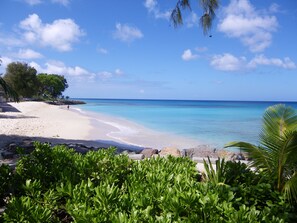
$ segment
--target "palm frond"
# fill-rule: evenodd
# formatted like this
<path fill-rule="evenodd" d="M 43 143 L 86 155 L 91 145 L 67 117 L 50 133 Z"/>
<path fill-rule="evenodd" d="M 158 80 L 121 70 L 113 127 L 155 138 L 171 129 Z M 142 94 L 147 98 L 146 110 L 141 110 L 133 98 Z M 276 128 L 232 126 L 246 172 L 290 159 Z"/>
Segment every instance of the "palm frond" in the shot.
<path fill-rule="evenodd" d="M 249 155 L 252 159 L 252 165 L 259 169 L 268 176 L 275 181 L 275 187 L 280 191 L 284 192 L 288 199 L 297 201 L 297 178 L 296 174 L 297 168 L 297 114 L 296 110 L 290 107 L 280 104 L 281 105 L 270 106 L 265 112 L 263 116 L 263 126 L 259 138 L 260 146 L 255 146 L 249 143 L 243 142 L 232 142 L 225 145 L 225 147 L 239 147 L 250 154 Z"/>
<path fill-rule="evenodd" d="M 183 24 L 183 21 L 181 11 L 179 7 L 177 5 L 176 8 L 172 11 L 171 16 L 171 20 L 173 23 L 174 27 L 178 27 L 176 26 L 181 25 Z"/>
<path fill-rule="evenodd" d="M 183 24 L 183 19 L 181 11 L 181 9 L 183 10 L 187 9 L 191 10 L 191 8 L 189 0 L 178 0 L 178 1 L 174 9 L 173 9 L 170 18 L 171 16 L 171 21 L 173 22 L 174 26 L 175 27 L 176 27 Z"/>
<path fill-rule="evenodd" d="M 297 202 L 297 172 L 295 171 L 291 178 L 287 180 L 283 188 L 284 195 L 287 197 L 290 202 L 294 202 L 294 200 L 296 204 Z"/>
<path fill-rule="evenodd" d="M 0 78 L 0 88 L 1 86 L 0 90 L 2 88 L 4 92 L 7 96 L 12 98 L 14 101 L 19 102 L 19 97 L 17 93 L 17 92 L 14 91 L 6 82 L 1 76 Z"/>
<path fill-rule="evenodd" d="M 205 13 L 200 19 L 200 25 L 201 25 L 203 29 L 203 32 L 206 36 L 208 34 L 211 29 L 212 25 L 212 20 L 213 20 L 209 14 L 207 13 Z"/>
<path fill-rule="evenodd" d="M 216 15 L 215 12 L 218 9 L 219 5 L 219 0 L 200 0 L 200 5 L 202 9 L 203 13 L 203 14 L 200 18 L 200 25 L 202 26 L 204 34 L 208 34 L 211 29 L 213 21 Z M 171 14 L 171 22 L 172 20 L 174 26 L 176 27 L 183 24 L 183 17 L 181 11 L 181 10 L 185 10 L 187 9 L 191 10 L 191 5 L 189 0 L 178 0 L 176 5 Z"/>

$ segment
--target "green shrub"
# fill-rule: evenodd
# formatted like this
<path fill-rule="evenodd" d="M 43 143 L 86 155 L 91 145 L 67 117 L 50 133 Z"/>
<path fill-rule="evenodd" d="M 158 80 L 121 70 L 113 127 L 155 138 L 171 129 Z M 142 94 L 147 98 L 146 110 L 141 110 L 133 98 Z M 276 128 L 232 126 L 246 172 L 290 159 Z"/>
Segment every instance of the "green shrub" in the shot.
<path fill-rule="evenodd" d="M 36 143 L 36 150 L 29 155 L 22 157 L 17 166 L 16 173 L 7 172 L 4 166 L 0 176 L 9 176 L 8 180 L 12 180 L 17 187 L 17 193 L 14 192 L 0 221 L 11 222 L 161 222 L 277 222 L 296 222 L 296 218 L 293 214 L 294 210 L 282 197 L 265 179 L 246 169 L 245 165 L 219 161 L 219 171 L 210 171 L 210 181 L 201 182 L 200 176 L 195 167 L 195 163 L 189 159 L 172 157 L 164 158 L 148 159 L 141 161 L 130 161 L 126 155 L 115 155 L 115 149 L 91 151 L 85 155 L 81 155 L 61 145 L 50 149 L 49 145 Z"/>
<path fill-rule="evenodd" d="M 0 165 L 0 207 L 2 207 L 5 203 L 5 198 L 12 192 L 11 189 L 13 179 L 12 172 L 12 171 L 8 165 L 4 164 L 1 164 L 3 165 Z"/>

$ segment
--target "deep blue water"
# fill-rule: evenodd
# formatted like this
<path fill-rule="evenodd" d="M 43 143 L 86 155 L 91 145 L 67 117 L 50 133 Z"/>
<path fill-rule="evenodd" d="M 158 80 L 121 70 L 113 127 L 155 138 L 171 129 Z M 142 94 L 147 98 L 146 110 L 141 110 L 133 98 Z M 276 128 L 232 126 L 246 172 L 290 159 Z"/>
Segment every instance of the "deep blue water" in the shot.
<path fill-rule="evenodd" d="M 272 105 L 280 103 L 280 102 L 251 102 L 229 101 L 202 101 L 180 100 L 141 100 L 119 99 L 78 99 L 84 101 L 88 104 L 77 106 L 80 108 L 87 111 L 97 112 L 120 117 L 130 120 L 152 129 L 176 134 L 190 138 L 199 140 L 205 143 L 217 146 L 221 146 L 230 141 L 245 141 L 253 143 L 257 143 L 258 135 L 261 129 L 261 120 L 266 108 Z M 282 103 L 297 108 L 297 103 L 293 102 L 281 102 Z"/>

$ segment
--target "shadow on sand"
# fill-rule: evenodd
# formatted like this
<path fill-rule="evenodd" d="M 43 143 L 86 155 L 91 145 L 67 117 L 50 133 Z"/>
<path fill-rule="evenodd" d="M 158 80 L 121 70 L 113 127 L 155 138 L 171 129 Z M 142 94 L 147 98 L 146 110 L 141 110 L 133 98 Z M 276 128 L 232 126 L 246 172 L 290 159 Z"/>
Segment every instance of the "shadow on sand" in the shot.
<path fill-rule="evenodd" d="M 7 147 L 9 144 L 14 143 L 18 144 L 19 143 L 23 142 L 23 140 L 38 141 L 44 143 L 51 143 L 52 145 L 63 144 L 82 144 L 89 147 L 102 148 L 107 148 L 112 146 L 117 147 L 118 151 L 120 152 L 125 150 L 134 151 L 140 151 L 144 149 L 144 147 L 126 144 L 124 144 L 109 140 L 79 140 L 71 139 L 53 138 L 37 137 L 33 137 L 14 135 L 8 135 L 0 134 L 0 150 Z"/>
<path fill-rule="evenodd" d="M 12 106 L 6 103 L 1 103 L 0 101 L 0 108 L 2 108 L 2 112 L 21 112 L 19 110 Z"/>

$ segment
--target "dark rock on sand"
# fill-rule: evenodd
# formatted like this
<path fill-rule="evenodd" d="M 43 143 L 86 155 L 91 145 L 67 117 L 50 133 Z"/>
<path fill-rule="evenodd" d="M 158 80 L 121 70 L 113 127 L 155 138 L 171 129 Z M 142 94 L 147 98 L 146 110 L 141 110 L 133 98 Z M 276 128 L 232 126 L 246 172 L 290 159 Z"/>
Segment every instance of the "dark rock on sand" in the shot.
<path fill-rule="evenodd" d="M 14 153 L 6 151 L 2 152 L 1 151 L 1 155 L 3 159 L 10 159 L 14 158 Z"/>

